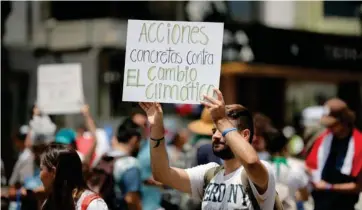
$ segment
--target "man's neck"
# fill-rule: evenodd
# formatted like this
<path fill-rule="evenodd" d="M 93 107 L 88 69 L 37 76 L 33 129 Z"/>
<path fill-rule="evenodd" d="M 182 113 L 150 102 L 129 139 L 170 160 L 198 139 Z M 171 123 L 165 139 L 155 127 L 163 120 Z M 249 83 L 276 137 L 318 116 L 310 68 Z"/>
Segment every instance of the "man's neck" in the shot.
<path fill-rule="evenodd" d="M 125 153 L 129 155 L 131 154 L 129 147 L 127 145 L 120 143 L 119 144 L 114 146 L 114 149 Z"/>
<path fill-rule="evenodd" d="M 286 152 L 284 151 L 280 152 L 278 152 L 271 154 L 271 157 L 282 157 L 287 158 L 288 156 Z"/>
<path fill-rule="evenodd" d="M 224 160 L 225 175 L 227 175 L 233 172 L 239 168 L 240 168 L 241 164 L 241 163 L 238 159 L 234 158 L 229 160 Z"/>
<path fill-rule="evenodd" d="M 352 132 L 352 129 L 348 128 L 344 130 L 345 131 L 340 134 L 341 135 L 336 136 L 338 140 L 339 139 L 344 139 L 348 137 Z"/>
<path fill-rule="evenodd" d="M 174 144 L 176 148 L 180 151 L 184 150 L 183 149 L 183 144 L 179 143 L 175 143 L 177 144 Z"/>
<path fill-rule="evenodd" d="M 20 153 L 25 152 L 23 151 L 27 148 L 24 146 L 20 146 L 22 147 L 18 147 L 20 148 L 18 149 Z"/>

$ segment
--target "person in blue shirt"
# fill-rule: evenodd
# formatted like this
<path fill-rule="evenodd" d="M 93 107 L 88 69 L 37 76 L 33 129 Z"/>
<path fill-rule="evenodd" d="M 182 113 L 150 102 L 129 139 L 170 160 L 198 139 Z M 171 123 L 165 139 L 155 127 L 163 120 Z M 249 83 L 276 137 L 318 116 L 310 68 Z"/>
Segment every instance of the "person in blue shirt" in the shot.
<path fill-rule="evenodd" d="M 126 210 L 131 209 L 139 210 L 142 209 L 141 200 L 141 168 L 138 161 L 135 157 L 139 151 L 141 138 L 141 132 L 137 125 L 130 121 L 131 120 L 127 120 L 122 123 L 118 129 L 116 137 L 112 139 L 112 144 L 113 150 L 106 154 L 116 159 L 113 172 L 115 183 L 116 183 L 114 187 L 116 199 L 116 209 Z"/>
<path fill-rule="evenodd" d="M 141 168 L 141 178 L 143 182 L 141 190 L 142 192 L 142 206 L 144 210 L 156 210 L 161 208 L 161 201 L 162 197 L 161 188 L 162 184 L 155 181 L 152 176 L 152 172 L 150 159 L 150 149 L 149 151 L 150 143 L 147 137 L 147 120 L 146 116 L 142 113 L 136 113 L 131 116 L 132 121 L 142 128 L 143 128 L 143 140 L 141 141 L 141 145 L 140 150 L 137 157 Z"/>

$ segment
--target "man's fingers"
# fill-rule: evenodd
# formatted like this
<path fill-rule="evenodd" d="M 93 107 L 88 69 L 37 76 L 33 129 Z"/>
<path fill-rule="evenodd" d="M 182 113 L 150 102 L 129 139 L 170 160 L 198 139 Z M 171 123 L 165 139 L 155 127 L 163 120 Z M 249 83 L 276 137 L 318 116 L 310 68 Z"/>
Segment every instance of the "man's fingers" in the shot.
<path fill-rule="evenodd" d="M 161 103 L 155 103 L 155 105 L 159 112 L 163 111 L 162 110 L 162 108 L 160 104 Z"/>
<path fill-rule="evenodd" d="M 146 108 L 147 109 L 151 108 L 153 104 L 154 103 L 145 102 L 144 104 Z"/>
<path fill-rule="evenodd" d="M 208 108 L 212 108 L 215 106 L 210 103 L 205 101 L 201 101 L 201 104 Z"/>
<path fill-rule="evenodd" d="M 155 108 L 159 110 L 160 111 L 162 111 L 162 107 L 161 107 L 160 103 L 154 102 L 140 102 L 139 104 L 141 108 L 145 111 L 146 111 L 151 108 Z"/>
<path fill-rule="evenodd" d="M 141 102 L 139 104 L 144 111 L 146 111 L 148 108 L 146 104 L 147 103 Z"/>
<path fill-rule="evenodd" d="M 216 99 L 215 99 L 212 97 L 205 95 L 204 94 L 204 99 L 208 100 L 210 102 L 215 105 L 222 105 L 222 101 L 220 101 Z"/>
<path fill-rule="evenodd" d="M 138 103 L 140 107 L 144 110 L 145 108 L 142 102 L 140 102 Z"/>
<path fill-rule="evenodd" d="M 215 88 L 214 91 L 217 95 L 218 96 L 218 100 L 222 102 L 224 102 L 223 96 L 220 90 Z"/>

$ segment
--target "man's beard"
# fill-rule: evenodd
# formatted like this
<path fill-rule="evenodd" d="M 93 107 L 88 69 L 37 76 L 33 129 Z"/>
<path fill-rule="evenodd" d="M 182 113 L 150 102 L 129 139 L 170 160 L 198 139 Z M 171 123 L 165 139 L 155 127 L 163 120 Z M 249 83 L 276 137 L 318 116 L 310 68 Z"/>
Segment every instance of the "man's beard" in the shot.
<path fill-rule="evenodd" d="M 213 147 L 213 152 L 215 155 L 216 156 L 222 159 L 223 160 L 229 160 L 234 158 L 235 157 L 229 146 L 225 145 L 224 149 L 220 150 L 217 150 L 217 152 L 214 148 L 214 144 Z"/>

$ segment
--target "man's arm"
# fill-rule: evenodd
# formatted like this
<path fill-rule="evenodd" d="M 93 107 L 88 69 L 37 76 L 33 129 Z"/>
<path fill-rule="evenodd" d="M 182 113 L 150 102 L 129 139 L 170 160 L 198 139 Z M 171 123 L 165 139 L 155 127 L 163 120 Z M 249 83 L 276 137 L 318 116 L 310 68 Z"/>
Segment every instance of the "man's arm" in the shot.
<path fill-rule="evenodd" d="M 243 165 L 250 180 L 257 186 L 259 193 L 263 194 L 267 190 L 268 186 L 269 176 L 268 172 L 266 168 L 259 159 L 258 155 L 249 142 L 250 133 L 245 130 L 241 135 L 238 131 L 229 132 L 225 137 L 227 143 L 236 157 L 240 160 L 242 165 Z M 206 96 L 204 97 L 210 102 L 202 102 L 209 110 L 215 124 L 219 132 L 222 132 L 228 129 L 236 127 L 228 119 L 226 115 L 225 105 L 222 93 L 216 89 L 214 90 L 218 97 L 218 99 Z"/>
<path fill-rule="evenodd" d="M 247 139 L 238 132 L 229 132 L 225 137 L 228 144 L 235 155 L 235 156 L 239 158 L 247 173 L 249 178 L 258 188 L 259 193 L 263 193 L 267 190 L 268 186 L 268 182 L 269 176 L 268 171 L 259 159 L 257 154 Z M 229 120 L 225 119 L 217 122 L 217 127 L 219 131 L 223 131 L 228 128 L 232 128 L 234 127 Z"/>
<path fill-rule="evenodd" d="M 339 184 L 330 184 L 326 182 L 323 180 L 320 181 L 314 184 L 314 188 L 317 190 L 321 190 L 325 191 L 327 190 L 339 192 L 346 193 L 357 193 L 361 192 L 361 184 L 352 182 Z"/>
<path fill-rule="evenodd" d="M 164 134 L 163 115 L 161 105 L 157 103 L 140 103 L 140 105 L 147 115 L 149 122 L 151 126 L 151 132 L 150 136 L 152 140 L 150 144 L 151 156 L 151 165 L 153 176 L 155 180 L 160 182 L 165 185 L 169 186 L 180 191 L 187 193 L 191 193 L 191 188 L 190 181 L 189 177 L 187 173 L 184 169 L 174 168 L 170 167 L 164 139 L 159 142 L 153 141 L 159 139 L 164 138 Z"/>
<path fill-rule="evenodd" d="M 124 172 L 124 173 L 121 180 L 122 180 L 124 188 L 122 190 L 125 194 L 124 200 L 130 210 L 141 210 L 142 208 L 140 195 L 141 187 L 141 182 L 140 171 L 137 167 L 133 167 Z"/>
<path fill-rule="evenodd" d="M 332 190 L 335 191 L 345 193 L 356 193 L 361 192 L 361 187 L 360 185 L 356 183 L 351 182 L 349 183 L 337 184 L 333 184 L 332 186 Z"/>
<path fill-rule="evenodd" d="M 324 190 L 322 191 L 328 190 L 345 193 L 351 193 L 355 194 L 356 193 L 360 193 L 362 190 L 362 172 L 360 172 L 357 178 L 356 182 L 343 183 L 339 184 L 332 184 L 325 182 L 327 181 L 322 180 L 316 183 L 314 183 L 314 188 L 317 190 Z"/>
<path fill-rule="evenodd" d="M 289 180 L 293 186 L 294 184 L 297 190 L 295 194 L 296 200 L 299 201 L 308 201 L 309 197 L 309 191 L 308 187 L 309 183 L 309 179 L 308 175 L 305 170 L 304 167 L 300 167 L 297 166 L 293 167 L 292 168 L 288 175 L 290 177 Z"/>
<path fill-rule="evenodd" d="M 142 208 L 140 196 L 141 195 L 137 192 L 130 192 L 126 194 L 124 199 L 127 204 L 129 210 L 141 210 Z"/>
<path fill-rule="evenodd" d="M 333 190 L 335 191 L 349 193 L 360 193 L 362 190 L 362 172 L 361 170 L 359 174 L 358 174 L 356 182 L 347 183 L 341 184 L 334 184 L 333 186 Z"/>
<path fill-rule="evenodd" d="M 10 178 L 8 182 L 9 185 L 8 196 L 11 199 L 15 199 L 17 191 L 16 186 L 20 179 L 20 171 L 19 164 L 20 166 L 19 159 L 18 159 L 15 165 Z"/>
<path fill-rule="evenodd" d="M 84 105 L 82 109 L 82 113 L 84 117 L 86 124 L 87 128 L 91 134 L 93 138 L 93 143 L 91 147 L 88 152 L 84 155 L 83 164 L 89 165 L 87 164 L 89 164 L 96 149 L 97 143 L 96 126 L 92 117 L 89 111 L 89 107 L 88 105 Z"/>
<path fill-rule="evenodd" d="M 30 148 L 32 145 L 31 134 L 32 136 L 31 131 L 32 133 L 30 124 L 29 122 L 29 130 L 26 137 L 25 142 L 25 146 L 26 148 Z M 33 112 L 32 119 L 36 118 L 35 117 L 40 115 L 40 111 L 37 107 L 36 104 L 33 109 Z"/>
<path fill-rule="evenodd" d="M 298 189 L 295 195 L 296 196 L 296 200 L 299 201 L 308 201 L 309 197 L 309 189 L 308 191 L 307 187 L 303 187 L 305 188 Z"/>

